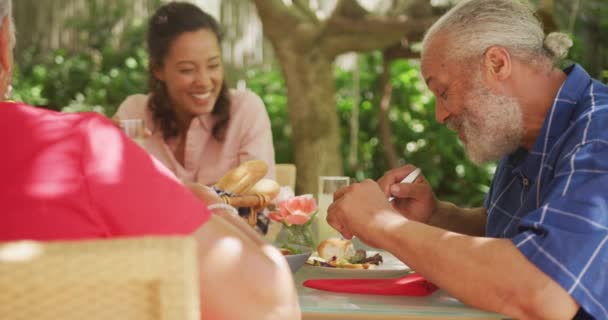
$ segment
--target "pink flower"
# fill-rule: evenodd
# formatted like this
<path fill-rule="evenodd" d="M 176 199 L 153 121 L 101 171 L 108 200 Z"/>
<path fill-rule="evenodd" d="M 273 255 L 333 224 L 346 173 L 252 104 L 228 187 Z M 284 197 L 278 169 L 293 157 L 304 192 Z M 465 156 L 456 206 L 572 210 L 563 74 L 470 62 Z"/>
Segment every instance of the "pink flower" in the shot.
<path fill-rule="evenodd" d="M 288 225 L 302 225 L 308 222 L 317 209 L 317 205 L 312 195 L 308 194 L 290 198 L 279 203 L 279 211 L 273 211 L 269 213 L 269 218 L 275 221 L 282 222 Z"/>

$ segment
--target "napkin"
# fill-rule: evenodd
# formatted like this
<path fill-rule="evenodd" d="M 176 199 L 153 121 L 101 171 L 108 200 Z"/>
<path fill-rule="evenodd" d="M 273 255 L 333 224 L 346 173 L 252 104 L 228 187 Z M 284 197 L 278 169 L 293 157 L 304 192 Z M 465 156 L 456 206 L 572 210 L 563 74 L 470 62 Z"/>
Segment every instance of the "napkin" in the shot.
<path fill-rule="evenodd" d="M 365 294 L 388 295 L 417 296 L 426 296 L 431 294 L 439 288 L 419 275 L 414 273 L 406 276 L 394 279 L 313 279 L 304 281 L 303 285 L 307 287 L 317 289 L 335 292 Z"/>

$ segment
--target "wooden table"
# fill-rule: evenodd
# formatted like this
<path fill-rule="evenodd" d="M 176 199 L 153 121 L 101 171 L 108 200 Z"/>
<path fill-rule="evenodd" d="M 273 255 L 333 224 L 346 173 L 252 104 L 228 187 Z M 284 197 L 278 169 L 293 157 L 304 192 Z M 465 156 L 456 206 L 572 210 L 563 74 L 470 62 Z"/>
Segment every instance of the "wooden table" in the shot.
<path fill-rule="evenodd" d="M 344 276 L 338 275 L 334 272 L 329 274 L 319 267 L 304 266 L 294 274 L 300 305 L 304 319 L 379 319 L 502 319 L 507 317 L 497 314 L 483 311 L 472 308 L 463 304 L 443 291 L 439 290 L 432 295 L 427 297 L 387 296 L 337 293 L 307 288 L 302 285 L 303 281 L 308 279 L 331 278 L 341 278 L 352 277 L 352 275 Z M 378 277 L 372 275 L 367 278 Z"/>

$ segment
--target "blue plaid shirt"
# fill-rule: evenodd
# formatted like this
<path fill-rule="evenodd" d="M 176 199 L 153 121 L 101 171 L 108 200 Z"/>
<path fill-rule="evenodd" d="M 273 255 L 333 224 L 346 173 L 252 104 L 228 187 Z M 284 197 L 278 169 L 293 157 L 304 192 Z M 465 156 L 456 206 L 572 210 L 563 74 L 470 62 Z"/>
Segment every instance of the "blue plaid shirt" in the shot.
<path fill-rule="evenodd" d="M 485 202 L 488 214 L 486 234 L 492 237 L 510 238 L 517 247 L 532 263 L 557 282 L 580 304 L 583 309 L 597 319 L 608 319 L 608 87 L 591 77 L 577 64 L 565 70 L 568 76 L 557 95 L 532 150 L 528 151 L 521 149 L 501 159 Z"/>

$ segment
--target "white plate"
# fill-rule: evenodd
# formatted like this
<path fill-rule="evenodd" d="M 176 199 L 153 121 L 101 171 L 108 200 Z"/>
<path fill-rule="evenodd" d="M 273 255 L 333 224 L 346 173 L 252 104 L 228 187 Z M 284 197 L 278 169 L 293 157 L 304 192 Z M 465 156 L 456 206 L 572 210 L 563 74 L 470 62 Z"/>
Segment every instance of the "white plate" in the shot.
<path fill-rule="evenodd" d="M 388 252 L 384 251 L 367 251 L 367 256 L 372 256 L 379 252 L 382 257 L 384 262 L 379 265 L 369 269 L 331 268 L 333 267 L 314 266 L 307 264 L 304 265 L 305 268 L 326 274 L 338 275 L 348 277 L 369 277 L 373 278 L 384 277 L 396 277 L 408 274 L 412 271 L 409 267 Z M 314 252 L 309 259 L 319 258 L 317 252 Z"/>

